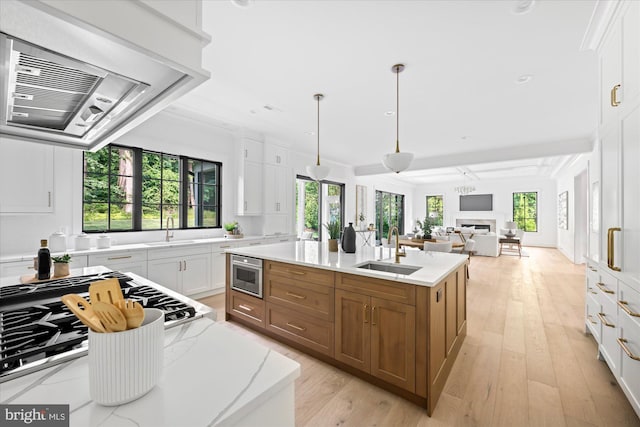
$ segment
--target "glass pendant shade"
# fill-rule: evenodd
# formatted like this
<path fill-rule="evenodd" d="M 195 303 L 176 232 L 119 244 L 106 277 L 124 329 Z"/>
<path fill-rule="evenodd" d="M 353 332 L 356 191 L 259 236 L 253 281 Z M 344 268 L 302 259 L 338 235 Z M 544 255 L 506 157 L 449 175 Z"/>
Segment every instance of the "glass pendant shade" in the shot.
<path fill-rule="evenodd" d="M 405 152 L 395 152 L 393 153 L 389 153 L 384 155 L 383 160 L 383 165 L 388 169 L 393 172 L 398 173 L 407 169 L 408 169 L 413 159 L 413 154 Z"/>
<path fill-rule="evenodd" d="M 315 181 L 319 181 L 324 179 L 328 176 L 330 171 L 329 167 L 317 164 L 315 165 L 310 165 L 306 166 L 306 170 L 309 177 Z"/>
<path fill-rule="evenodd" d="M 324 95 L 320 94 L 315 94 L 314 98 L 317 102 L 317 160 L 315 165 L 310 165 L 306 166 L 307 173 L 310 178 L 316 181 L 320 181 L 327 177 L 329 173 L 330 168 L 326 166 L 321 166 L 320 161 L 319 146 L 320 148 L 320 109 L 319 104 Z"/>

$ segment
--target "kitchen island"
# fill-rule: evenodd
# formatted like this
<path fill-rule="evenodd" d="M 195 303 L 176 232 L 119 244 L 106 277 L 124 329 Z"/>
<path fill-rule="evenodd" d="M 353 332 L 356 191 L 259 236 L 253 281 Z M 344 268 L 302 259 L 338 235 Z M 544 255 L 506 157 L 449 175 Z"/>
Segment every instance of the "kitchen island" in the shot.
<path fill-rule="evenodd" d="M 264 247 L 230 249 L 227 256 L 227 270 L 226 317 L 305 352 L 416 403 L 426 408 L 428 413 L 432 413 L 466 334 L 466 271 L 468 259 L 465 255 L 435 252 L 408 251 L 399 264 L 394 263 L 395 249 L 363 247 L 353 254 L 329 252 L 326 244 L 309 241 L 276 244 Z M 242 277 L 235 281 L 239 267 L 232 264 L 233 255 L 262 259 L 262 298 L 238 290 Z"/>
<path fill-rule="evenodd" d="M 71 427 L 138 425 L 151 427 L 162 426 L 259 425 L 294 426 L 294 383 L 300 372 L 299 364 L 212 320 L 209 316 L 215 317 L 215 313 L 200 304 L 138 276 L 129 273 L 139 284 L 152 285 L 164 291 L 166 300 L 169 296 L 176 296 L 196 309 L 196 317 L 166 322 L 163 372 L 157 385 L 143 397 L 126 404 L 109 407 L 99 405 L 91 400 L 89 389 L 89 358 L 84 356 L 62 361 L 58 364 L 13 378 L 0 383 L 0 404 L 31 405 L 69 405 Z M 92 267 L 71 271 L 78 275 L 109 272 L 103 267 Z M 18 278 L 0 279 L 0 286 L 10 286 L 18 282 Z M 0 317 L 7 305 L 5 300 L 0 305 Z M 73 351 L 82 352 L 86 345 Z M 24 285 L 26 289 L 33 289 L 32 285 Z"/>

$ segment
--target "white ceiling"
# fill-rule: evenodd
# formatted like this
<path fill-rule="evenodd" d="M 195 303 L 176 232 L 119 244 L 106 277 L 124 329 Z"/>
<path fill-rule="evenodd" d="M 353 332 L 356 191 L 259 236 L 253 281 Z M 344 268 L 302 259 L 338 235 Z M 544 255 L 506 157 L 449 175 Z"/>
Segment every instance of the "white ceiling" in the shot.
<path fill-rule="evenodd" d="M 462 171 L 472 171 L 474 179 L 497 179 L 509 174 L 547 176 L 572 153 L 588 151 L 597 124 L 597 63 L 594 51 L 579 51 L 596 0 L 538 0 L 529 14 L 512 13 L 519 1 L 502 0 L 436 1 L 281 1 L 257 0 L 243 9 L 226 0 L 203 1 L 203 28 L 214 39 L 204 52 L 204 67 L 212 72 L 212 79 L 178 101 L 178 107 L 203 114 L 230 127 L 253 129 L 300 152 L 315 152 L 316 108 L 313 93 L 326 95 L 321 104 L 321 157 L 355 166 L 356 175 L 382 173 L 381 157 L 395 148 L 395 117 L 383 114 L 395 110 L 395 77 L 390 68 L 397 63 L 407 64 L 400 76 L 400 150 L 415 153 L 412 170 L 397 176 L 414 184 L 458 180 Z M 533 75 L 528 84 L 515 83 L 521 75 Z"/>

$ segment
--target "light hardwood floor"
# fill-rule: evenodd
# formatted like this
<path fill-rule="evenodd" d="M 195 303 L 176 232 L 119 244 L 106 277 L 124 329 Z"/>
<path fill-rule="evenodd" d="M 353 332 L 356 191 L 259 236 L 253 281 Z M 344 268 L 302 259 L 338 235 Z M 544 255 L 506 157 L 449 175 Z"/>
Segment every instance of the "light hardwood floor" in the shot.
<path fill-rule="evenodd" d="M 640 426 L 639 420 L 604 362 L 597 360 L 595 340 L 584 332 L 584 266 L 574 265 L 555 249 L 526 247 L 530 257 L 504 255 L 498 258 L 472 257 L 468 290 L 468 334 L 432 418 L 428 417 L 425 410 L 400 398 L 287 346 L 255 333 L 233 322 L 224 322 L 226 326 L 251 337 L 300 363 L 303 371 L 296 383 L 296 425 L 301 426 L 562 426 Z M 219 295 L 199 300 L 218 310 L 220 320 L 224 321 L 224 296 Z"/>

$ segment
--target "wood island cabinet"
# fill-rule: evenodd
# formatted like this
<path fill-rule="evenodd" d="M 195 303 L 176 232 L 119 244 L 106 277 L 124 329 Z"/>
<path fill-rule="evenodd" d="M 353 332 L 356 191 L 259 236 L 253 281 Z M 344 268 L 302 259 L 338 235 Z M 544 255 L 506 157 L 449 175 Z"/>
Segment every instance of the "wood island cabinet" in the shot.
<path fill-rule="evenodd" d="M 349 372 L 427 408 L 428 415 L 432 414 L 466 334 L 466 265 L 462 265 L 433 287 L 423 286 L 334 271 L 322 268 L 265 260 L 263 266 L 263 300 L 231 290 L 227 273 L 227 320 L 234 320 Z"/>

